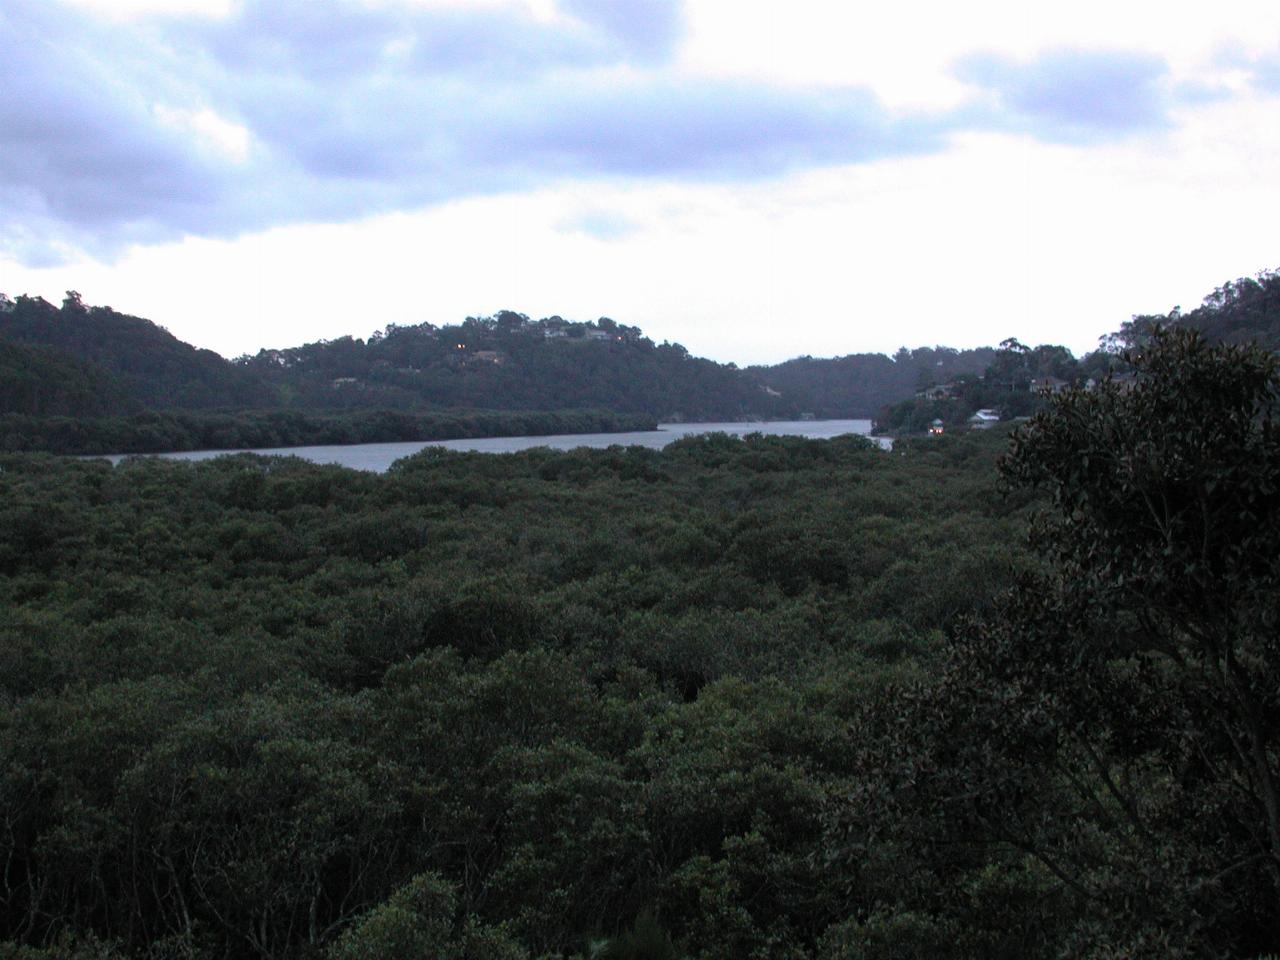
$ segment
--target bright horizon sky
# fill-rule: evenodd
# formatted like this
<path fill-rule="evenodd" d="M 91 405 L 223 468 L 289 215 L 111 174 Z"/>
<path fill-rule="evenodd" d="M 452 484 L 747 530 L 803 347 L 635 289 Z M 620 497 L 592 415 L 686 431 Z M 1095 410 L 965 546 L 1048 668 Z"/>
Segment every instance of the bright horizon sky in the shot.
<path fill-rule="evenodd" d="M 826 0 L 469 0 L 6 0 L 0 21 L 0 291 L 60 301 L 64 291 L 158 322 L 183 339 L 227 356 L 426 321 L 440 325 L 505 309 L 586 321 L 604 315 L 713 359 L 747 364 L 911 347 L 992 345 L 1009 336 L 1086 351 L 1133 314 L 1192 308 L 1222 282 L 1280 267 L 1274 232 L 1280 207 L 1280 3 L 1246 0 L 1201 4 L 907 0 L 878 10 Z"/>

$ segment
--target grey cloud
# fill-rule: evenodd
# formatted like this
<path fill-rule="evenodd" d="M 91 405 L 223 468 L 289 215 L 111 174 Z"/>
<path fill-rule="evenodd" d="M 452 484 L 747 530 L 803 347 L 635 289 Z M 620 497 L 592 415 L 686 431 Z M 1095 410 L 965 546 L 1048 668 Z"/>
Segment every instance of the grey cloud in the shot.
<path fill-rule="evenodd" d="M 965 62 L 962 73 L 986 93 L 983 105 L 946 115 L 895 114 L 864 89 L 796 88 L 684 77 L 665 64 L 680 40 L 680 6 L 676 0 L 560 0 L 567 19 L 540 23 L 516 8 L 435 8 L 393 2 L 246 0 L 229 19 L 153 18 L 142 25 L 101 23 L 58 3 L 7 0 L 0 20 L 0 215 L 25 226 L 0 240 L 14 256 L 45 260 L 67 245 L 104 257 L 132 242 L 152 242 L 186 234 L 222 237 L 280 224 L 342 220 L 464 197 L 540 186 L 564 178 L 668 178 L 729 181 L 766 177 L 809 166 L 859 162 L 944 149 L 949 133 L 962 127 L 1023 128 L 1049 140 L 1108 136 L 1163 123 L 1162 63 L 1136 55 L 1057 54 L 1026 65 L 986 56 Z M 164 122 L 165 112 L 207 110 L 250 131 L 249 154 L 236 160 Z"/>
<path fill-rule="evenodd" d="M 24 223 L 25 231 L 7 230 L 4 244 L 41 252 L 37 259 L 49 260 L 58 244 L 33 240 L 31 234 L 38 226 L 63 224 L 82 234 L 73 242 L 88 247 L 115 245 L 125 235 L 152 238 L 182 230 L 193 211 L 216 200 L 222 172 L 192 151 L 185 139 L 159 122 L 142 90 L 155 90 L 153 78 L 138 75 L 123 78 L 99 56 L 103 36 L 71 20 L 50 15 L 51 11 L 15 0 L 0 16 L 0 136 L 0 204 L 7 221 Z"/>
<path fill-rule="evenodd" d="M 938 148 L 940 124 L 919 117 L 907 122 L 895 121 L 872 96 L 862 91 L 786 91 L 760 84 L 719 82 L 694 85 L 648 81 L 596 90 L 566 89 L 549 91 L 536 110 L 479 128 L 473 149 L 481 153 L 506 147 L 546 168 L 568 174 L 601 173 L 632 176 L 747 177 L 770 175 L 800 166 L 859 161 Z"/>
<path fill-rule="evenodd" d="M 1084 142 L 1117 137 L 1167 126 L 1172 101 L 1165 87 L 1167 67 L 1162 59 L 1152 55 L 1122 51 L 1055 50 L 1025 62 L 990 54 L 970 56 L 957 64 L 957 77 L 985 91 L 991 100 L 989 118 L 993 126 L 1020 130 L 1050 141 Z"/>
<path fill-rule="evenodd" d="M 691 180 L 756 178 L 816 164 L 850 162 L 939 148 L 943 125 L 936 121 L 896 121 L 866 93 L 842 91 L 825 93 L 781 92 L 759 84 L 681 84 L 649 78 L 600 89 L 560 78 L 527 85 L 520 92 L 461 90 L 431 83 L 392 87 L 354 83 L 330 96 L 300 98 L 290 90 L 255 85 L 236 108 L 256 132 L 272 144 L 277 163 L 294 167 L 299 175 L 279 178 L 287 193 L 277 193 L 272 201 L 331 216 L 351 215 L 473 194 L 528 187 L 567 177 L 677 178 Z"/>
<path fill-rule="evenodd" d="M 561 9 L 588 24 L 594 25 L 619 41 L 624 49 L 644 58 L 658 58 L 670 54 L 678 39 L 682 24 L 680 0 L 562 0 Z"/>
<path fill-rule="evenodd" d="M 195 58 L 211 57 L 225 67 L 252 76 L 278 75 L 330 87 L 361 77 L 401 80 L 434 76 L 484 78 L 486 82 L 528 77 L 543 70 L 611 65 L 666 51 L 669 44 L 656 42 L 661 17 L 633 14 L 634 24 L 618 14 L 636 6 L 663 7 L 669 4 L 618 4 L 611 14 L 589 11 L 569 25 L 540 22 L 518 8 L 420 7 L 406 4 L 373 6 L 358 0 L 245 0 L 236 16 L 223 21 L 173 20 L 167 33 Z"/>

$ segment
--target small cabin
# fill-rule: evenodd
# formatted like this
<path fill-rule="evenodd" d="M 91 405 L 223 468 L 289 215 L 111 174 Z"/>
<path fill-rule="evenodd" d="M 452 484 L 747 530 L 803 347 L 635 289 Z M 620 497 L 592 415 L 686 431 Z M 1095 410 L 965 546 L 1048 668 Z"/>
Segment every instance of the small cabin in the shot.
<path fill-rule="evenodd" d="M 1045 376 L 1047 377 L 1035 378 L 1030 381 L 1029 388 L 1030 392 L 1038 394 L 1044 393 L 1055 394 L 1059 393 L 1066 389 L 1069 385 L 1067 381 L 1051 376 Z"/>
<path fill-rule="evenodd" d="M 968 422 L 971 429 L 987 429 L 1000 421 L 1000 414 L 998 410 L 988 408 L 978 410 L 970 417 Z"/>
<path fill-rule="evenodd" d="M 915 394 L 917 398 L 934 401 L 951 399 L 955 396 L 956 386 L 954 383 L 945 383 L 932 386 Z"/>
<path fill-rule="evenodd" d="M 940 419 L 934 419 L 930 424 L 927 431 L 929 435 L 942 435 L 945 431 L 944 422 Z"/>

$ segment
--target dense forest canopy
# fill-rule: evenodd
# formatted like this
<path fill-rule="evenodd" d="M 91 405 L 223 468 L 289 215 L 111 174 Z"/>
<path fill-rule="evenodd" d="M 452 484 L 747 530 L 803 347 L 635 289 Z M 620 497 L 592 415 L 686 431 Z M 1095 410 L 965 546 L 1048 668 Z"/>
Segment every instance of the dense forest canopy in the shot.
<path fill-rule="evenodd" d="M 1280 499 L 1280 365 L 1269 347 L 1234 343 L 1273 318 L 1272 274 L 1221 289 L 1195 312 L 1133 321 L 1080 361 L 1058 346 L 1002 342 L 979 373 L 960 370 L 940 384 L 921 374 L 903 415 L 983 404 L 1032 415 L 1020 426 L 900 438 L 889 452 L 862 438 L 692 437 L 668 446 L 490 456 L 428 449 L 378 476 L 286 458 L 239 456 L 198 463 L 128 459 L 123 464 L 0 454 L 0 956 L 10 960 L 438 957 L 561 960 L 609 956 L 847 960 L 868 958 L 1251 957 L 1280 951 Z M 702 368 L 680 348 L 605 321 L 576 325 L 503 313 L 438 331 L 424 326 L 238 360 L 200 390 L 383 390 L 389 370 L 417 390 L 446 368 L 458 378 L 567 355 Z M 146 429 L 251 431 L 489 429 L 485 416 L 543 418 L 517 411 L 246 411 L 134 410 L 133 373 L 83 329 L 96 315 L 69 295 L 61 310 L 24 298 L 9 313 L 41 335 L 6 339 L 14 400 L 72 416 L 6 416 L 4 429 L 75 429 L 87 411 Z M 209 359 L 138 320 L 132 336 L 161 345 L 177 367 Z M 679 382 L 747 384 L 771 397 L 756 375 L 723 367 Z M 45 391 L 18 375 L 48 369 L 94 384 Z M 91 344 L 96 359 L 45 341 Z"/>
<path fill-rule="evenodd" d="M 870 957 L 1252 957 L 1279 949 L 1280 617 L 1280 443 L 1274 425 L 1280 373 L 1274 356 L 1174 329 L 1130 356 L 1136 382 L 1062 392 L 1011 438 L 997 430 L 901 440 L 887 452 L 860 438 L 692 437 L 664 449 L 536 450 L 504 457 L 428 450 L 379 475 L 249 454 L 196 464 L 135 458 L 119 465 L 14 454 L 0 459 L 0 955 L 28 960 L 175 957 L 373 958 L 424 955 L 512 960 L 620 956 L 841 960 Z"/>
<path fill-rule="evenodd" d="M 161 944 L 184 956 L 406 956 L 369 946 L 383 937 L 490 944 L 458 956 L 575 956 L 591 938 L 623 934 L 647 910 L 690 949 L 716 956 L 806 956 L 851 915 L 846 889 L 856 874 L 826 867 L 826 814 L 857 768 L 847 711 L 887 681 L 921 671 L 958 615 L 999 591 L 1027 561 L 1018 543 L 1019 515 L 994 490 L 994 437 L 903 448 L 890 457 L 862 438 L 711 437 L 680 440 L 666 449 L 538 450 L 507 456 L 426 451 L 381 476 L 290 460 L 240 456 L 195 464 L 142 458 L 121 464 L 7 456 L 0 470 L 0 806 L 5 834 L 0 936 L 36 945 L 95 939 L 130 957 Z"/>

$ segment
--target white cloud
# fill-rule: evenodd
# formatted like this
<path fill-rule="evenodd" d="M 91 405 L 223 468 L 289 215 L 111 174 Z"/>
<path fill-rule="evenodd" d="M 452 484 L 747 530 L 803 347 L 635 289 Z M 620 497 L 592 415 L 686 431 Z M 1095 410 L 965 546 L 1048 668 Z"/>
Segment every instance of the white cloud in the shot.
<path fill-rule="evenodd" d="M 152 108 L 162 123 L 175 129 L 193 134 L 204 148 L 213 150 L 236 164 L 243 164 L 248 161 L 252 135 L 247 127 L 229 120 L 209 108 L 195 110 L 179 108 L 158 104 Z"/>

